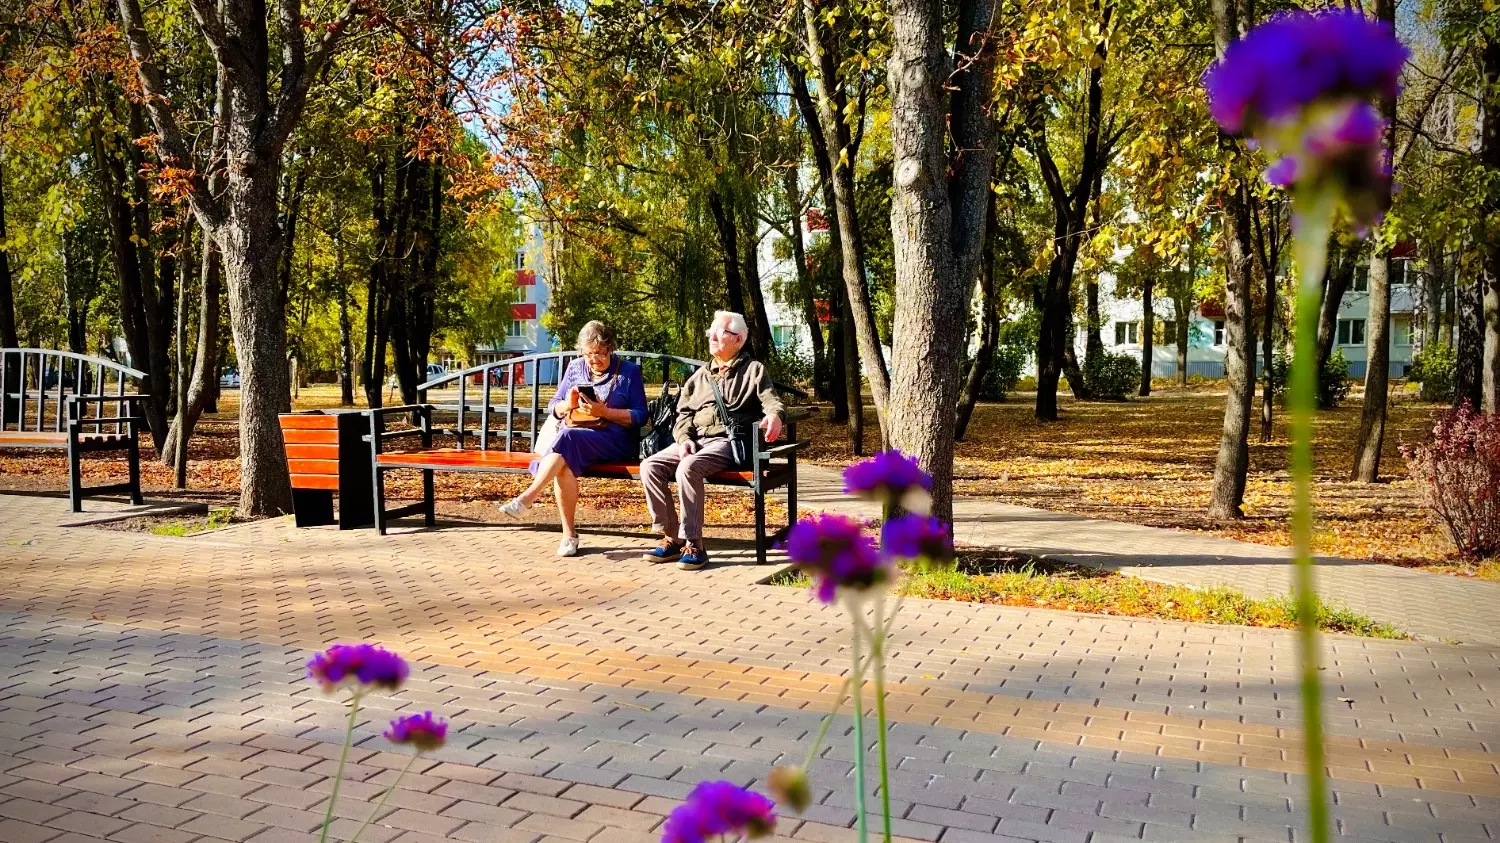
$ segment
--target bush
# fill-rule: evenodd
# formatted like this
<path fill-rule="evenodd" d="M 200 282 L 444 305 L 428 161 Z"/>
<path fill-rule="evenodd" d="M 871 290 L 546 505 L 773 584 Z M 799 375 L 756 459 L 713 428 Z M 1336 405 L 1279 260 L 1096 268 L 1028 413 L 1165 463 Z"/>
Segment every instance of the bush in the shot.
<path fill-rule="evenodd" d="M 1448 343 L 1439 343 L 1427 347 L 1415 357 L 1408 375 L 1409 381 L 1421 384 L 1421 396 L 1423 400 L 1438 402 L 1450 402 L 1454 395 L 1457 362 L 1455 350 Z"/>
<path fill-rule="evenodd" d="M 1138 389 L 1142 379 L 1142 365 L 1140 360 L 1129 355 L 1104 352 L 1086 363 L 1084 374 L 1085 384 L 1094 398 L 1105 400 L 1123 400 Z"/>
<path fill-rule="evenodd" d="M 1020 379 L 1022 370 L 1027 358 L 1026 350 L 1017 346 L 1001 345 L 995 349 L 980 385 L 979 398 L 986 401 L 1004 401 L 1009 393 L 1014 391 Z"/>
<path fill-rule="evenodd" d="M 1436 414 L 1431 443 L 1417 447 L 1403 446 L 1402 452 L 1410 472 L 1421 488 L 1423 500 L 1445 528 L 1461 556 L 1473 560 L 1500 554 L 1500 414 L 1481 414 L 1466 403 L 1461 407 Z"/>
<path fill-rule="evenodd" d="M 1347 396 L 1352 386 L 1349 376 L 1349 362 L 1344 356 L 1341 350 L 1335 349 L 1326 362 L 1320 375 L 1318 386 L 1318 405 L 1320 409 L 1332 409 L 1342 403 Z M 1273 395 L 1277 399 L 1283 402 L 1290 375 L 1291 360 L 1287 355 L 1277 354 L 1273 358 L 1269 373 Z"/>

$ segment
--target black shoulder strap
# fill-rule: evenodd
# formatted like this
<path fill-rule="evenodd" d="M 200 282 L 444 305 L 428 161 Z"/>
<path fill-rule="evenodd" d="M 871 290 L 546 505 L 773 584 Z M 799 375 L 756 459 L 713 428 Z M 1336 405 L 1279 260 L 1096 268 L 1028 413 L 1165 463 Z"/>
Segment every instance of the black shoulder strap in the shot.
<path fill-rule="evenodd" d="M 705 373 L 712 389 L 714 396 L 718 414 L 721 423 L 725 426 L 726 430 L 731 427 L 730 418 L 717 381 L 712 372 L 705 367 Z"/>

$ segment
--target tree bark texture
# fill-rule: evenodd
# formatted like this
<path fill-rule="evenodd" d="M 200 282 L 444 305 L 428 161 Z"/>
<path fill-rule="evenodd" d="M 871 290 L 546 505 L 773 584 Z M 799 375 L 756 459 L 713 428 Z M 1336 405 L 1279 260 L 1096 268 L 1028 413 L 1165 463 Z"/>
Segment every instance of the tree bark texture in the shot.
<path fill-rule="evenodd" d="M 1280 266 L 1281 240 L 1280 220 L 1281 216 L 1281 203 L 1274 200 L 1270 205 L 1269 217 L 1264 219 L 1257 211 L 1253 218 L 1256 223 L 1257 245 L 1256 254 L 1260 261 L 1261 278 L 1263 282 L 1263 314 L 1261 344 L 1262 383 L 1260 441 L 1266 443 L 1272 442 L 1274 430 L 1274 386 L 1270 374 L 1274 357 L 1274 337 L 1278 305 L 1277 274 Z"/>
<path fill-rule="evenodd" d="M 1390 322 L 1392 261 L 1389 250 L 1378 245 L 1371 257 L 1368 274 L 1369 305 L 1366 326 L 1367 343 L 1365 383 L 1360 427 L 1357 436 L 1351 480 L 1373 484 L 1378 479 L 1387 414 L 1390 347 Z M 1396 139 L 1397 97 L 1381 95 L 1378 102 L 1381 115 L 1387 122 L 1384 139 L 1386 163 L 1393 170 L 1396 165 L 1394 154 Z M 1396 25 L 1396 0 L 1377 0 L 1376 16 L 1394 29 Z"/>
<path fill-rule="evenodd" d="M 8 253 L 4 248 L 0 248 L 0 347 L 19 347 L 15 316 L 12 271 Z M 4 175 L 3 166 L 0 166 L 0 244 L 7 241 Z"/>
<path fill-rule="evenodd" d="M 164 452 L 173 461 L 169 463 L 175 468 L 178 454 L 186 456 L 188 443 L 199 419 L 215 396 L 218 385 L 218 362 L 221 343 L 220 326 L 222 315 L 222 283 L 220 259 L 215 242 L 206 236 L 201 245 L 199 268 L 200 282 L 199 316 L 193 366 L 186 393 L 185 411 L 169 431 Z"/>
<path fill-rule="evenodd" d="M 825 175 L 832 187 L 835 223 L 839 229 L 840 265 L 848 306 L 852 316 L 850 327 L 857 345 L 864 375 L 868 380 L 875 405 L 883 443 L 890 444 L 888 421 L 891 381 L 881 346 L 865 277 L 865 251 L 858 221 L 855 199 L 855 165 L 859 146 L 849 124 L 864 118 L 862 97 L 856 113 L 845 119 L 848 102 L 838 75 L 838 61 L 825 40 L 818 18 L 817 0 L 801 0 L 805 29 L 805 41 L 818 83 L 817 123 L 808 125 L 809 133 L 821 132 L 830 170 Z"/>
<path fill-rule="evenodd" d="M 944 103 L 951 62 L 943 47 L 942 3 L 938 0 L 897 0 L 893 5 L 894 44 L 889 66 L 892 107 L 893 180 L 892 219 L 896 296 L 891 404 L 888 428 L 892 446 L 913 457 L 933 478 L 933 516 L 951 522 L 954 432 L 961 348 L 951 338 L 964 336 L 967 309 L 987 225 L 987 198 L 994 159 L 994 124 L 986 110 L 993 75 L 994 51 L 988 43 L 994 0 L 967 0 L 960 4 L 955 50 L 967 64 L 953 76 L 952 102 Z M 949 155 L 946 134 L 951 124 L 955 146 Z"/>
<path fill-rule="evenodd" d="M 1318 372 L 1322 372 L 1331 356 L 1336 334 L 1338 315 L 1347 292 L 1352 285 L 1357 268 L 1354 253 L 1350 250 L 1331 247 L 1329 263 L 1325 275 L 1324 293 L 1320 305 L 1318 332 Z"/>
<path fill-rule="evenodd" d="M 1220 139 L 1233 180 L 1233 187 L 1222 196 L 1222 206 L 1225 265 L 1225 370 L 1227 395 L 1224 419 L 1214 472 L 1208 513 L 1211 518 L 1225 520 L 1243 518 L 1243 499 L 1249 464 L 1248 438 L 1254 390 L 1254 337 L 1251 298 L 1253 248 L 1248 191 L 1242 153 L 1237 142 L 1221 134 Z M 1233 0 L 1212 0 L 1216 47 L 1220 56 L 1239 35 L 1238 11 Z"/>
<path fill-rule="evenodd" d="M 1482 406 L 1487 413 L 1500 413 L 1500 241 L 1500 233 L 1491 228 L 1484 239 L 1482 257 L 1484 277 L 1483 306 L 1485 335 L 1481 377 Z M 1490 187 L 1484 206 L 1487 219 L 1500 218 L 1500 33 L 1492 31 L 1486 33 L 1481 63 L 1486 99 L 1482 124 L 1481 161 L 1490 178 Z"/>
<path fill-rule="evenodd" d="M 791 241 L 796 274 L 798 300 L 809 335 L 814 367 L 814 388 L 816 396 L 824 401 L 830 399 L 828 364 L 825 355 L 825 344 L 822 325 L 818 318 L 814 281 L 808 264 L 803 229 L 805 215 L 797 165 L 786 167 L 783 179 L 785 197 L 793 216 L 789 223 L 788 234 Z"/>
<path fill-rule="evenodd" d="M 1466 282 L 1456 281 L 1455 292 L 1456 304 L 1455 308 L 1456 362 L 1454 404 L 1458 406 L 1466 402 L 1478 410 L 1483 404 L 1482 360 L 1484 352 L 1484 336 L 1482 279 L 1475 278 Z"/>
<path fill-rule="evenodd" d="M 718 232 L 725 278 L 725 284 L 730 310 L 746 315 L 746 301 L 739 257 L 739 233 L 734 211 L 733 196 L 727 204 L 720 192 L 716 190 L 710 197 L 710 207 Z"/>
<path fill-rule="evenodd" d="M 222 192 L 209 189 L 209 169 L 194 155 L 180 127 L 139 0 L 117 0 L 125 36 L 164 164 L 181 167 L 189 173 L 187 180 L 192 210 L 221 251 L 235 344 L 242 369 L 240 431 L 242 512 L 249 515 L 279 514 L 290 508 L 291 490 L 277 415 L 287 407 L 285 316 L 276 277 L 282 241 L 275 213 L 283 146 L 302 115 L 309 90 L 359 9 L 357 3 L 346 4 L 336 18 L 314 29 L 317 43 L 309 53 L 300 0 L 278 0 L 274 15 L 264 0 L 198 0 L 192 4 L 195 27 L 218 64 L 218 76 L 227 106 L 219 115 L 226 129 L 226 173 Z M 269 23 L 277 23 L 278 62 L 272 63 Z"/>

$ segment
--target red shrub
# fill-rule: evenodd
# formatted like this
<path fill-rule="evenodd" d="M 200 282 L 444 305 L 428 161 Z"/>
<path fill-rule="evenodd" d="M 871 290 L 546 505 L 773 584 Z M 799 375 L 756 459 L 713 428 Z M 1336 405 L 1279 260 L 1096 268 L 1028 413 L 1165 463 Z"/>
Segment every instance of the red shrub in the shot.
<path fill-rule="evenodd" d="M 1446 528 L 1462 557 L 1474 559 L 1500 554 L 1500 414 L 1479 414 L 1466 402 L 1462 407 L 1437 413 L 1431 443 L 1417 447 L 1403 446 L 1402 451 L 1411 474 L 1421 486 L 1424 503 L 1431 509 Z"/>

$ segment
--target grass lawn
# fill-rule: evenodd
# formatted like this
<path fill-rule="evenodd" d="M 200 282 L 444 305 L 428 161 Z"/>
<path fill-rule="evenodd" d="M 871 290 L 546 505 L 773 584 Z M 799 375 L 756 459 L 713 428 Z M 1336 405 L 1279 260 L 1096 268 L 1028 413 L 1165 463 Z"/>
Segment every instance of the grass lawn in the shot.
<path fill-rule="evenodd" d="M 1226 588 L 1201 589 L 1162 585 L 1126 575 L 1007 554 L 964 552 L 952 570 L 906 571 L 896 586 L 897 594 L 913 597 L 1052 609 L 1189 622 L 1293 629 L 1297 622 L 1292 598 L 1255 599 Z M 1342 607 L 1319 604 L 1318 621 L 1322 630 L 1378 638 L 1407 638 L 1403 632 Z M 811 582 L 801 573 L 788 572 L 771 579 L 774 585 L 807 587 Z"/>
<path fill-rule="evenodd" d="M 1017 394 L 1005 403 L 977 406 L 966 440 L 956 448 L 955 491 L 961 495 L 1121 521 L 1204 532 L 1275 546 L 1291 545 L 1287 516 L 1291 495 L 1284 416 L 1278 407 L 1273 441 L 1260 443 L 1258 401 L 1251 434 L 1251 464 L 1245 500 L 1246 518 L 1230 525 L 1215 523 L 1205 516 L 1223 417 L 1224 392 L 1199 386 L 1156 390 L 1152 396 L 1122 403 L 1074 401 L 1070 396 L 1061 396 L 1062 421 L 1046 423 L 1034 419 L 1032 394 Z M 1317 523 L 1314 544 L 1317 553 L 1500 580 L 1500 562 L 1470 566 L 1452 560 L 1452 544 L 1426 513 L 1399 453 L 1400 444 L 1424 441 L 1436 406 L 1393 395 L 1385 437 L 1380 484 L 1348 482 L 1361 406 L 1358 392 L 1340 407 L 1318 414 L 1315 446 Z M 799 427 L 813 438 L 812 461 L 843 466 L 853 459 L 843 427 L 820 417 Z M 876 445 L 878 435 L 872 406 L 867 408 L 866 443 Z"/>

